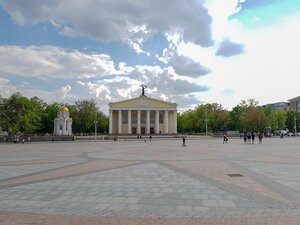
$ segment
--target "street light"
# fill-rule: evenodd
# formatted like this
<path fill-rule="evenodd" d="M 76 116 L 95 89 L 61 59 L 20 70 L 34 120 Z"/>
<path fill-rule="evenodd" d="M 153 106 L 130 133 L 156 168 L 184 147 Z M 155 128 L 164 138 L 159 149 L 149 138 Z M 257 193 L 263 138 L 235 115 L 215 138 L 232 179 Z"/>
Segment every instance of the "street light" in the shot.
<path fill-rule="evenodd" d="M 297 135 L 297 128 L 296 121 L 297 121 L 296 117 L 296 113 L 294 110 L 294 132 L 296 137 Z"/>
<path fill-rule="evenodd" d="M 206 133 L 206 137 L 207 135 L 207 121 L 208 123 L 207 114 L 207 108 L 205 108 L 205 121 Z"/>
<path fill-rule="evenodd" d="M 94 126 L 95 124 L 95 142 L 97 139 L 97 122 L 98 124 L 97 117 L 97 112 L 95 115 Z"/>

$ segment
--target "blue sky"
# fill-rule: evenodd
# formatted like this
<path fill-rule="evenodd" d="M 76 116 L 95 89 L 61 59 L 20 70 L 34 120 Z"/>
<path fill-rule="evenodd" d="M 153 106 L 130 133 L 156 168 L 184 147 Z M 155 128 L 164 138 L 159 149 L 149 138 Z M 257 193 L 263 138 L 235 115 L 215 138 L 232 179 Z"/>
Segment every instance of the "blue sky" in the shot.
<path fill-rule="evenodd" d="M 300 2 L 296 0 L 283 1 L 279 0 L 233 0 L 223 1 L 221 8 L 219 0 L 173 0 L 157 1 L 135 0 L 87 0 L 83 1 L 59 0 L 48 1 L 32 0 L 0 0 L 0 96 L 7 97 L 18 91 L 29 97 L 37 96 L 50 103 L 54 101 L 72 103 L 79 99 L 95 99 L 102 110 L 107 113 L 108 103 L 140 96 L 140 84 L 147 84 L 146 94 L 151 97 L 178 103 L 180 111 L 192 108 L 197 104 L 218 102 L 229 110 L 242 100 L 254 98 L 262 104 L 284 101 L 299 95 L 297 81 L 300 73 L 297 60 L 300 48 L 298 26 L 300 22 Z"/>

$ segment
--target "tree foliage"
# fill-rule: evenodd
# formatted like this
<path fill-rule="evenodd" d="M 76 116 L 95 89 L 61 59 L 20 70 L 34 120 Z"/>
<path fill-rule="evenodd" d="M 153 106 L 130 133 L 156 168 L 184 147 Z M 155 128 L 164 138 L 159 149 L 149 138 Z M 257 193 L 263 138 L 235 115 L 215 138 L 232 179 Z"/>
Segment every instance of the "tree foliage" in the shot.
<path fill-rule="evenodd" d="M 16 134 L 20 133 L 25 134 L 52 134 L 54 127 L 54 120 L 57 116 L 58 111 L 62 104 L 55 102 L 51 104 L 47 104 L 37 97 L 29 98 L 23 96 L 19 93 L 15 93 L 8 98 L 4 98 L 0 96 L 0 125 L 3 130 L 7 131 L 11 134 Z M 107 132 L 108 128 L 108 118 L 100 111 L 94 100 L 81 100 L 83 101 L 78 101 L 73 105 L 66 105 L 69 109 L 70 115 L 73 119 L 73 133 L 94 133 L 95 122 L 96 120 L 97 131 L 103 133 Z"/>
<path fill-rule="evenodd" d="M 208 133 L 223 132 L 227 130 L 233 130 L 242 132 L 249 131 L 263 131 L 267 128 L 274 130 L 280 130 L 287 129 L 294 132 L 295 122 L 299 124 L 300 120 L 300 113 L 291 111 L 275 111 L 270 107 L 261 107 L 255 99 L 250 99 L 242 101 L 230 111 L 223 108 L 222 105 L 215 103 L 198 105 L 194 108 L 178 114 L 177 119 L 177 129 L 179 133 L 205 133 L 207 128 Z M 57 113 L 62 104 L 57 102 L 48 104 L 37 97 L 29 98 L 23 96 L 19 93 L 15 93 L 8 98 L 4 98 L 0 96 L 0 125 L 4 131 L 8 131 L 11 134 L 23 133 L 24 134 L 53 134 L 53 120 L 57 117 Z M 67 105 L 71 118 L 73 118 L 73 134 L 91 134 L 95 132 L 95 124 L 98 133 L 108 133 L 109 122 L 107 117 L 99 108 L 94 100 L 79 100 L 72 104 Z M 299 125 L 297 125 L 297 130 L 299 130 Z"/>

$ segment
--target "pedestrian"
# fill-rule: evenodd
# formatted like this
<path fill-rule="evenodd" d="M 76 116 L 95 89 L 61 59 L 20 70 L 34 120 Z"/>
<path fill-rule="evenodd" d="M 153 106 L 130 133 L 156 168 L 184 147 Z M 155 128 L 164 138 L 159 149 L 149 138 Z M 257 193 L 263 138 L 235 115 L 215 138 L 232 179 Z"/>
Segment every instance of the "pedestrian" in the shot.
<path fill-rule="evenodd" d="M 249 132 L 247 132 L 247 144 L 250 144 L 251 137 L 251 133 Z"/>
<path fill-rule="evenodd" d="M 228 143 L 228 139 L 225 133 L 223 136 L 223 144 L 226 143 L 227 144 Z"/>
<path fill-rule="evenodd" d="M 30 144 L 30 137 L 27 138 L 29 139 L 27 139 Z"/>
<path fill-rule="evenodd" d="M 283 138 L 283 132 L 280 133 L 280 138 Z"/>
<path fill-rule="evenodd" d="M 245 144 L 246 144 L 247 138 L 247 133 L 245 131 L 243 135 L 244 143 Z"/>
<path fill-rule="evenodd" d="M 23 137 L 22 142 L 23 145 L 25 143 L 25 139 Z"/>
<path fill-rule="evenodd" d="M 186 139 L 183 135 L 182 142 L 183 140 L 182 146 L 186 146 Z"/>
<path fill-rule="evenodd" d="M 149 139 L 151 143 L 152 138 L 151 134 L 149 138 Z"/>
<path fill-rule="evenodd" d="M 252 145 L 253 144 L 254 144 L 255 137 L 255 133 L 253 132 L 251 132 Z"/>
<path fill-rule="evenodd" d="M 258 136 L 259 142 L 259 144 L 262 144 L 263 135 L 262 132 L 259 132 Z"/>

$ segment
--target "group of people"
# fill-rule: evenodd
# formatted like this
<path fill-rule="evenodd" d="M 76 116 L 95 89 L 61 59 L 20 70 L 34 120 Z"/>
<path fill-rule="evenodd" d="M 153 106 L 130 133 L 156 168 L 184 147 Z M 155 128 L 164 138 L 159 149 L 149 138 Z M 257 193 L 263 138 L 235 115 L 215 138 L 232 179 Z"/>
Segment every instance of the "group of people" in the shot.
<path fill-rule="evenodd" d="M 256 135 L 254 132 L 244 132 L 243 137 L 244 143 L 247 144 L 252 144 L 250 143 L 254 144 Z M 257 135 L 257 136 L 259 140 L 259 144 L 262 144 L 263 134 L 264 133 L 260 132 Z"/>

